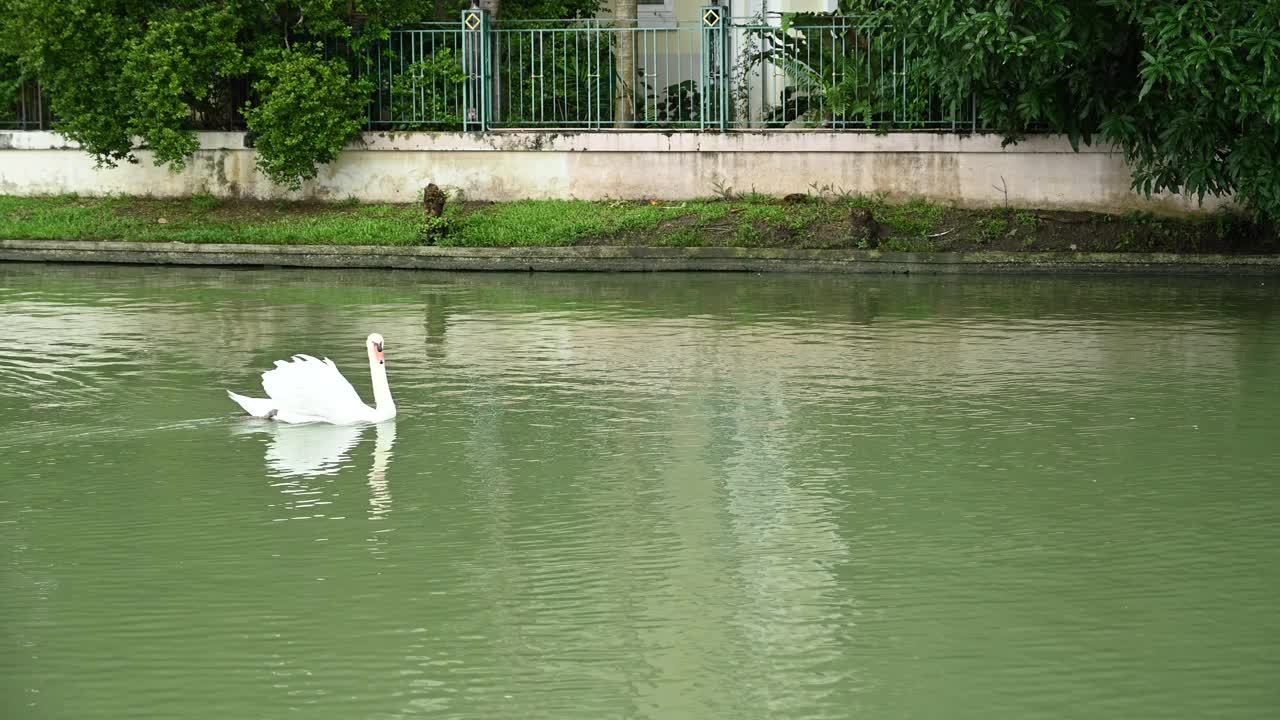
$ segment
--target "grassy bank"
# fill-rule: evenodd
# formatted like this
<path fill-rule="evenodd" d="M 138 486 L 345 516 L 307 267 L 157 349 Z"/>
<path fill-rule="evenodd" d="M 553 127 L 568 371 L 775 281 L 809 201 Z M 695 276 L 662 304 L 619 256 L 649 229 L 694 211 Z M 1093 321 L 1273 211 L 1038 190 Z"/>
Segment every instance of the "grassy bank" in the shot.
<path fill-rule="evenodd" d="M 961 250 L 1121 252 L 1280 252 L 1280 242 L 1239 217 L 1223 214 L 1194 219 L 1171 219 L 1142 215 L 1113 215 L 1027 210 L 961 210 L 923 202 L 891 204 L 876 199 L 820 192 L 781 200 L 759 196 L 738 196 L 687 202 L 526 201 L 509 203 L 450 203 L 443 219 L 428 222 L 417 205 L 229 201 L 203 195 L 188 199 L 46 197 L 34 198 L 0 197 L 0 238 L 215 243 L 362 245 L 436 245 L 484 247 L 581 245 L 786 247 L 803 248 L 877 248 L 900 251 L 954 251 Z"/>

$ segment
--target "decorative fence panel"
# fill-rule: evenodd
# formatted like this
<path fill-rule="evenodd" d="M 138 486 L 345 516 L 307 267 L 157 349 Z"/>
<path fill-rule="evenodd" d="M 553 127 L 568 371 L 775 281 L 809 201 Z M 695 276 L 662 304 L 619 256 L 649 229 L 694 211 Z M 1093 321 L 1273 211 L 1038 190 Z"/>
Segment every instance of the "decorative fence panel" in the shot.
<path fill-rule="evenodd" d="M 407 130 L 460 130 L 463 126 L 466 75 L 462 66 L 464 32 L 457 24 L 441 24 L 417 28 L 391 31 L 386 39 L 373 43 L 368 50 L 361 75 L 373 85 L 373 94 L 369 105 L 368 124 L 369 129 Z"/>
<path fill-rule="evenodd" d="M 822 129 L 844 131 L 930 130 L 971 131 L 978 128 L 972 102 L 944 103 L 912 65 L 910 46 L 896 41 L 868 18 L 820 15 L 731 18 L 719 6 L 702 7 L 697 21 L 656 28 L 594 19 L 492 23 L 483 10 L 463 10 L 460 21 L 393 30 L 361 51 L 341 50 L 354 72 L 372 84 L 366 127 L 391 131 L 523 129 L 557 130 L 642 129 L 716 131 Z M 0 128 L 41 129 L 51 125 L 47 99 L 35 81 L 12 81 L 8 100 L 0 103 Z M 237 108 L 227 107 L 227 124 L 241 123 Z M 248 92 L 249 78 L 240 82 Z"/>

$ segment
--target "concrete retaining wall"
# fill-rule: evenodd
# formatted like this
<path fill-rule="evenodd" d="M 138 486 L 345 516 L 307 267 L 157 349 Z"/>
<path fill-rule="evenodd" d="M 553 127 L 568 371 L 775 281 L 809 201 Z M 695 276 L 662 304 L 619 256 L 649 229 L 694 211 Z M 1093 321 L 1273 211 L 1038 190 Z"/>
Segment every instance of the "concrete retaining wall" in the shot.
<path fill-rule="evenodd" d="M 115 194 L 179 197 L 201 192 L 230 197 L 414 202 L 427 182 L 464 192 L 467 199 L 501 201 L 520 199 L 689 199 L 712 196 L 718 187 L 776 195 L 810 191 L 815 185 L 865 195 L 884 193 L 892 200 L 919 197 L 964 207 L 1010 206 L 1123 212 L 1141 210 L 1174 215 L 1201 211 L 1194 199 L 1166 195 L 1147 200 L 1130 191 L 1130 174 L 1121 157 L 1105 148 L 1087 147 L 1075 154 L 1063 138 L 1037 137 L 1004 149 L 998 136 L 919 133 L 741 133 L 721 134 L 632 132 L 463 134 L 459 133 L 366 134 L 300 192 L 290 193 L 255 172 L 255 154 L 242 133 L 201 133 L 201 148 L 182 174 L 153 166 L 150 152 L 138 150 L 139 164 L 98 171 L 89 156 L 55 133 L 2 131 L 0 135 L 0 194 L 35 195 L 74 193 L 91 196 Z M 1206 203 L 1205 211 L 1222 203 Z"/>
<path fill-rule="evenodd" d="M 310 246 L 243 245 L 86 241 L 0 240 L 0 262 L 6 261 L 216 266 L 220 265 L 325 268 L 370 268 L 419 270 L 538 271 L 686 271 L 971 274 L 1059 274 L 1080 273 L 1280 275 L 1280 256 L 1176 255 L 1148 253 L 902 253 L 867 250 L 810 250 L 745 248 L 547 247 L 507 248 Z"/>

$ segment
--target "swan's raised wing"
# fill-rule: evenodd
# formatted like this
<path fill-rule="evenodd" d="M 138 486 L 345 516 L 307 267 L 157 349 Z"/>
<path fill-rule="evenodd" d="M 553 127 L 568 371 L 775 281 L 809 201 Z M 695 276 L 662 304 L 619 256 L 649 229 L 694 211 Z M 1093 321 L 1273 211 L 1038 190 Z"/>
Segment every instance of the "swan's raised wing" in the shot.
<path fill-rule="evenodd" d="M 319 359 L 306 355 L 294 355 L 291 361 L 276 361 L 274 369 L 263 373 L 263 388 L 275 403 L 281 415 L 333 422 L 354 422 L 368 413 L 368 407 L 361 400 L 353 387 L 343 376 L 331 360 Z"/>

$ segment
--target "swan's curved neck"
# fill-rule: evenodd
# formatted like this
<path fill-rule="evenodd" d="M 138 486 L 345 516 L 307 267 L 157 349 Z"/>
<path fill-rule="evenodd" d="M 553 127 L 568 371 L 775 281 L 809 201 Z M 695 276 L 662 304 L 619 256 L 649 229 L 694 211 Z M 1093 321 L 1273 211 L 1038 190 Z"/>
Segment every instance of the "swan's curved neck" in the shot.
<path fill-rule="evenodd" d="M 379 362 L 371 353 L 369 358 L 371 379 L 374 397 L 374 405 L 379 414 L 384 414 L 388 416 L 394 416 L 396 409 L 389 387 L 385 364 Z"/>

